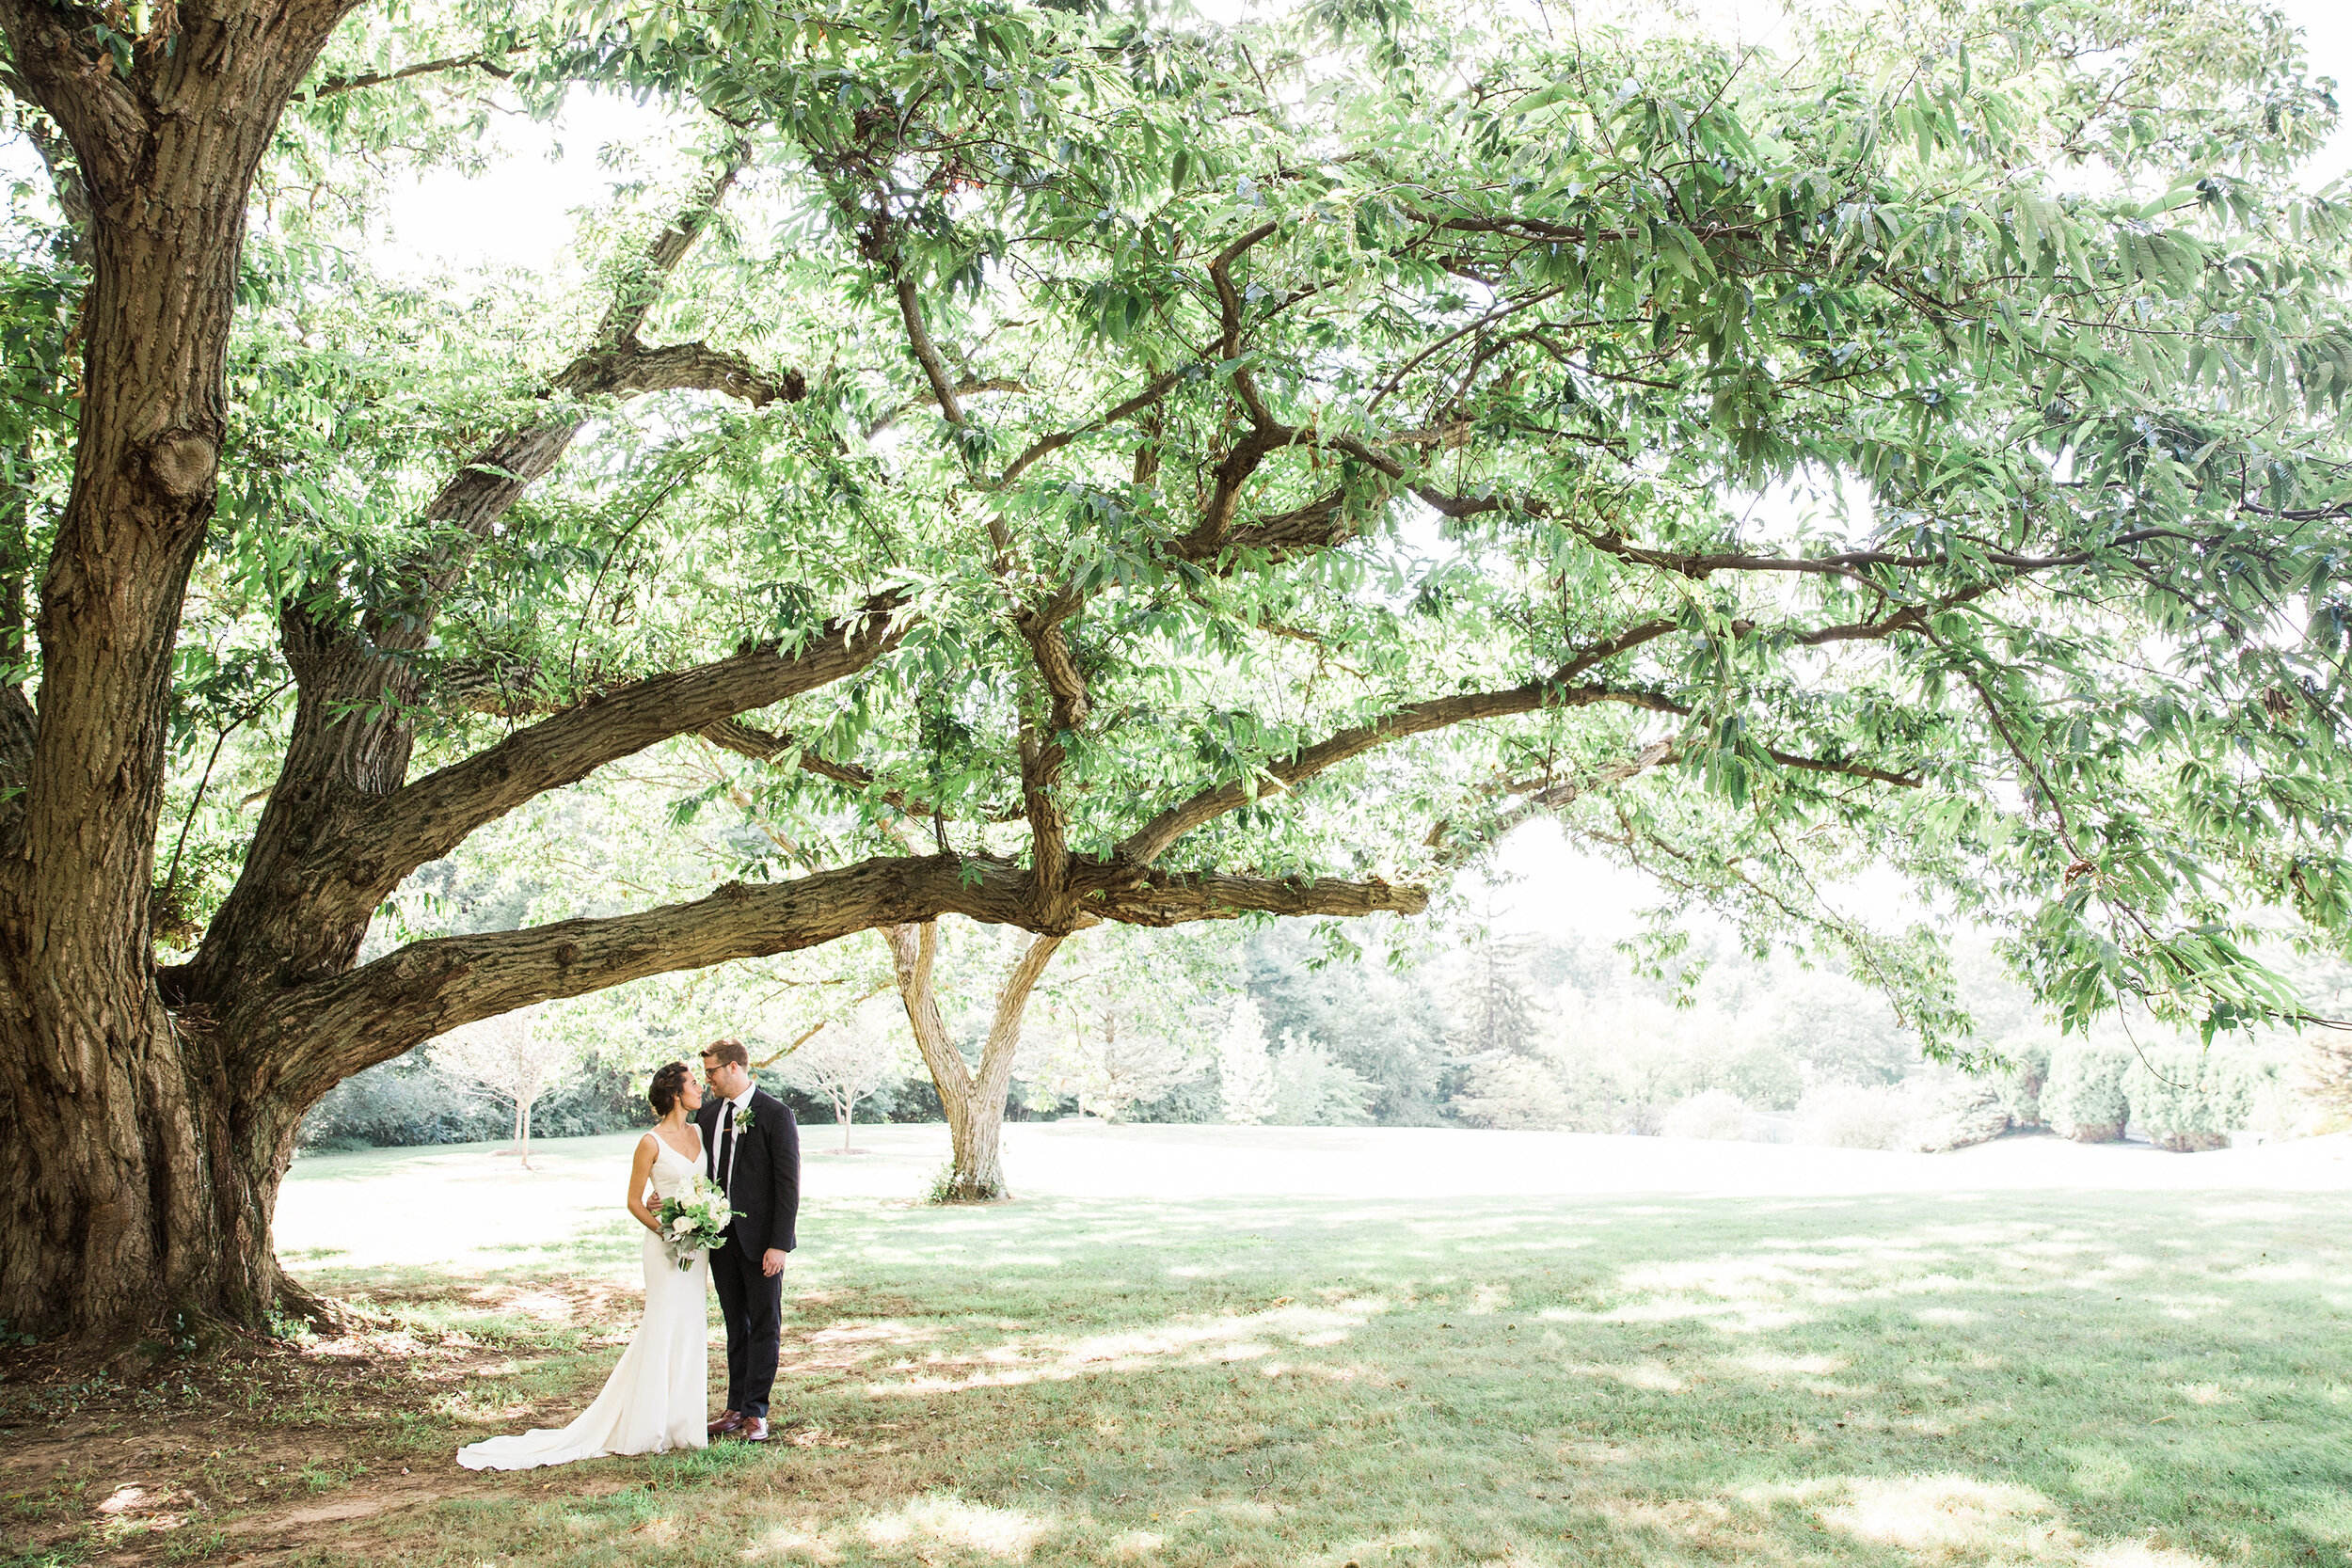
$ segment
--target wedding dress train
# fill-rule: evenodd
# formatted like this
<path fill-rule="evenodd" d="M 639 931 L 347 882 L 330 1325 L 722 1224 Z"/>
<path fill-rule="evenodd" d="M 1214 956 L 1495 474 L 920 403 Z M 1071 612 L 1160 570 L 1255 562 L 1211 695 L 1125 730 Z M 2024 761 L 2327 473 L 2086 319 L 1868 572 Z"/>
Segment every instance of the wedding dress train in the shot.
<path fill-rule="evenodd" d="M 568 1426 L 493 1438 L 459 1449 L 456 1461 L 468 1469 L 527 1469 L 608 1455 L 632 1455 L 707 1447 L 707 1254 L 697 1254 L 690 1269 L 680 1270 L 668 1245 L 649 1231 L 643 1238 L 645 1301 L 642 1323 L 596 1401 Z M 658 1200 L 676 1196 L 697 1175 L 697 1164 L 651 1132 L 659 1148 L 650 1177 Z"/>

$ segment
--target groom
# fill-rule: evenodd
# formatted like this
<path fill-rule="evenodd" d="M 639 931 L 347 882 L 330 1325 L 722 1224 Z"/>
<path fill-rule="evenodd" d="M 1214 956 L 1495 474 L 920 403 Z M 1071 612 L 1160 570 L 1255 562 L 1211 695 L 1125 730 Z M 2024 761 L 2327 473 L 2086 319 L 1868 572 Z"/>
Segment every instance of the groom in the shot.
<path fill-rule="evenodd" d="M 783 1273 L 794 1244 L 799 1197 L 800 1160 L 796 1123 L 787 1106 L 752 1083 L 745 1046 L 735 1038 L 721 1038 L 700 1053 L 706 1080 L 714 1091 L 696 1114 L 706 1153 L 706 1174 L 724 1190 L 737 1214 L 723 1244 L 710 1255 L 710 1270 L 726 1328 L 729 1386 L 725 1410 L 707 1426 L 709 1436 L 768 1441 L 768 1401 L 778 1365 Z"/>

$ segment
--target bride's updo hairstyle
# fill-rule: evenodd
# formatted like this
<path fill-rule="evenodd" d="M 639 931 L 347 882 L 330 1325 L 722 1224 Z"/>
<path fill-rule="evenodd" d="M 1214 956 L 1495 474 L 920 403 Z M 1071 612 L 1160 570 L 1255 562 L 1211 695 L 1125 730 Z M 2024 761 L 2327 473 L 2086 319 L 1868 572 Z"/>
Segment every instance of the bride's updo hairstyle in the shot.
<path fill-rule="evenodd" d="M 674 1061 L 659 1069 L 652 1077 L 647 1092 L 648 1101 L 657 1117 L 667 1116 L 679 1100 L 690 1070 L 684 1062 Z"/>

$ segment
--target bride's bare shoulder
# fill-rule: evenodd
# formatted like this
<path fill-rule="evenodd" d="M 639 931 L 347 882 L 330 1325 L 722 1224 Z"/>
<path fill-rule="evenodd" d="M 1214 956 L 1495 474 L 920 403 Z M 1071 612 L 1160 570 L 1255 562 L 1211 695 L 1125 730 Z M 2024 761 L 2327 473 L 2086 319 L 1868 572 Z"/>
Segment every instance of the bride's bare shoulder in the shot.
<path fill-rule="evenodd" d="M 695 1148 L 691 1152 L 679 1148 L 656 1130 L 648 1130 L 643 1134 L 636 1150 L 643 1156 L 650 1146 L 652 1158 L 658 1159 L 661 1150 L 666 1149 L 686 1159 L 698 1159 L 702 1148 L 702 1140 L 699 1129 L 695 1129 Z"/>

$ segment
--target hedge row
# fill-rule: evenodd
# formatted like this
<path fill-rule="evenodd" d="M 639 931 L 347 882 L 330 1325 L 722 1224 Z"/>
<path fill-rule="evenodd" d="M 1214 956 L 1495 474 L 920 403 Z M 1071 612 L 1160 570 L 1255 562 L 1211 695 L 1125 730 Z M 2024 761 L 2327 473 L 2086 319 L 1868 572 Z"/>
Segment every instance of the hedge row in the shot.
<path fill-rule="evenodd" d="M 2127 1124 L 2137 1122 L 2157 1145 L 2179 1152 L 2222 1148 L 2230 1131 L 2244 1127 L 2252 1113 L 2258 1072 L 2243 1060 L 2188 1047 L 2166 1046 L 2141 1052 L 2123 1047 L 2070 1042 L 2050 1053 L 2046 1078 L 2039 1089 L 2039 1118 L 2064 1135 L 2087 1143 L 2121 1139 Z"/>

